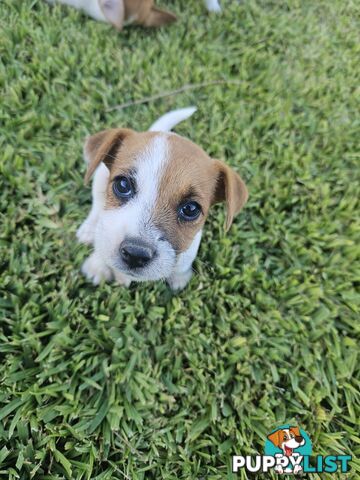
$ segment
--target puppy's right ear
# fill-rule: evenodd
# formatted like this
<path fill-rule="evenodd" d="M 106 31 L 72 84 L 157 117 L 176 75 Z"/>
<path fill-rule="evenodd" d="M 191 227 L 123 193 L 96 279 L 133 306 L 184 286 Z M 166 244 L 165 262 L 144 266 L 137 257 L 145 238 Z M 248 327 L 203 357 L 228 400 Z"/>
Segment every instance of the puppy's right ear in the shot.
<path fill-rule="evenodd" d="M 109 170 L 110 170 L 112 164 L 116 157 L 116 153 L 120 148 L 126 137 L 134 133 L 132 129 L 122 129 L 120 128 L 116 129 L 110 129 L 102 131 L 87 138 L 84 147 L 84 154 L 85 160 L 88 166 L 83 183 L 87 184 L 94 172 L 102 161 Z"/>

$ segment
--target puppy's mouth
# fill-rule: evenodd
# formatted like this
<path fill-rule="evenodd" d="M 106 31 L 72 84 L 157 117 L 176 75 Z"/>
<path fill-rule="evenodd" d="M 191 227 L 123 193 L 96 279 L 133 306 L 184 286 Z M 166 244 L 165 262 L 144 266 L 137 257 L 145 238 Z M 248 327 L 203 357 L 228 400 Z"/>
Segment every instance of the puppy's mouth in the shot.
<path fill-rule="evenodd" d="M 113 263 L 113 268 L 114 268 L 134 281 L 140 282 L 143 281 L 154 281 L 161 280 L 167 277 L 170 273 L 170 269 L 166 268 L 162 269 L 153 265 L 140 268 L 130 268 L 123 264 L 121 260 L 116 259 Z"/>
<path fill-rule="evenodd" d="M 142 279 L 140 278 L 146 276 L 145 268 L 130 268 L 124 264 L 123 263 L 122 261 L 118 259 L 114 259 L 113 263 L 113 267 L 120 272 L 132 278 L 137 279 Z"/>
<path fill-rule="evenodd" d="M 285 455 L 287 456 L 291 456 L 293 452 L 293 448 L 287 447 L 285 444 L 284 448 L 285 446 Z"/>

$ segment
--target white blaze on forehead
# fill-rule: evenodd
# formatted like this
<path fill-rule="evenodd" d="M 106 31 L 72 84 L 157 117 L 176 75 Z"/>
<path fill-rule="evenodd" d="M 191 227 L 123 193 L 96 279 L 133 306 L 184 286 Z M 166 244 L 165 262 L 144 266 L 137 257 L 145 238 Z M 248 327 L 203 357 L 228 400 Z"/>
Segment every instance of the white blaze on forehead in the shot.
<path fill-rule="evenodd" d="M 157 134 L 152 140 L 138 156 L 135 161 L 136 177 L 136 187 L 137 193 L 133 203 L 140 209 L 138 213 L 140 221 L 147 222 L 156 203 L 161 179 L 164 172 L 165 166 L 169 159 L 168 144 L 168 140 L 166 134 Z"/>

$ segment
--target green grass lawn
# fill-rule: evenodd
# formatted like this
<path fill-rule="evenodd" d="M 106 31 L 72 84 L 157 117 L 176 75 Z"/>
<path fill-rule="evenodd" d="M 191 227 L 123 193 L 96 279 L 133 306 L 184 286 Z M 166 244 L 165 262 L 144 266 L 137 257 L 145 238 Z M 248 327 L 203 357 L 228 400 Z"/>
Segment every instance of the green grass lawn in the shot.
<path fill-rule="evenodd" d="M 178 0 L 158 2 L 179 14 L 179 21 L 167 29 L 151 31 L 131 27 L 120 33 L 67 7 L 51 8 L 41 0 L 1 0 L 0 8 L 1 269 L 0 370 L 0 479 L 155 479 L 231 479 L 247 477 L 231 475 L 230 455 L 262 454 L 267 432 L 288 421 L 301 426 L 312 438 L 315 455 L 353 454 L 352 474 L 321 475 L 321 478 L 360 478 L 359 297 L 355 287 L 359 276 L 359 122 L 360 92 L 359 3 L 339 0 L 223 1 L 226 10 L 219 16 L 208 15 L 201 1 Z M 90 188 L 83 185 L 82 143 L 86 135 L 111 126 L 124 126 L 144 130 L 165 111 L 195 104 L 199 111 L 175 130 L 201 145 L 208 153 L 236 168 L 249 185 L 250 200 L 227 235 L 223 231 L 224 207 L 215 207 L 207 223 L 193 279 L 185 290 L 175 296 L 164 283 L 134 284 L 128 289 L 113 285 L 91 286 L 78 271 L 90 249 L 75 242 L 75 232 L 90 208 Z M 119 110 L 110 110 L 113 106 L 192 84 L 224 79 L 238 82 L 209 86 Z"/>

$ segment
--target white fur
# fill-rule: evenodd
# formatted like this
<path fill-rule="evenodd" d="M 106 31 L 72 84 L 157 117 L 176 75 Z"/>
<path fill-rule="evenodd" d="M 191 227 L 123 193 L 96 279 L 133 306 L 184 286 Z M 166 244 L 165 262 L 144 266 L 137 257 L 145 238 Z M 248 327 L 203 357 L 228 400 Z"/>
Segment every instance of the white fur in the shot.
<path fill-rule="evenodd" d="M 94 19 L 99 21 L 108 22 L 108 21 L 100 7 L 98 0 L 46 0 L 48 3 L 52 4 L 56 3 L 60 3 L 75 7 L 77 9 L 83 10 L 87 14 Z"/>
<path fill-rule="evenodd" d="M 174 110 L 167 113 L 162 116 L 156 121 L 153 123 L 149 129 L 149 131 L 157 131 L 168 132 L 172 130 L 176 125 L 185 120 L 191 116 L 196 112 L 197 108 L 192 106 L 186 108 Z"/>
<path fill-rule="evenodd" d="M 92 185 L 92 197 L 93 201 L 91 210 L 87 218 L 79 228 L 76 235 L 80 243 L 88 244 L 90 245 L 94 243 L 96 226 L 100 215 L 103 210 L 106 189 L 109 176 L 109 171 L 105 165 L 101 162 L 95 173 Z M 87 158 L 86 160 L 88 164 Z"/>
<path fill-rule="evenodd" d="M 215 13 L 221 12 L 221 7 L 218 0 L 205 0 L 205 4 L 208 10 L 208 11 L 213 12 L 217 12 Z"/>
<path fill-rule="evenodd" d="M 113 277 L 113 273 L 111 269 L 104 263 L 103 258 L 99 255 L 96 249 L 86 260 L 83 264 L 81 270 L 88 280 L 92 282 L 94 285 L 98 285 L 101 281 L 110 281 Z"/>
<path fill-rule="evenodd" d="M 172 290 L 180 290 L 184 288 L 190 280 L 192 276 L 192 264 L 197 254 L 201 239 L 202 231 L 200 230 L 195 236 L 193 241 L 190 246 L 186 251 L 181 253 L 178 257 L 177 261 L 172 273 L 167 279 L 167 281 Z"/>
<path fill-rule="evenodd" d="M 171 288 L 177 290 L 184 288 L 192 276 L 192 264 L 196 256 L 201 238 L 201 230 L 197 233 L 190 247 L 184 252 L 177 256 L 171 244 L 162 238 L 162 234 L 155 225 L 156 221 L 153 217 L 154 207 L 157 201 L 158 189 L 165 166 L 169 160 L 168 139 L 171 134 L 159 133 L 144 150 L 139 152 L 134 164 L 136 175 L 137 193 L 135 197 L 117 209 L 104 209 L 105 194 L 109 176 L 109 171 L 103 163 L 95 171 L 92 190 L 93 202 L 91 210 L 87 218 L 77 232 L 77 236 L 80 242 L 94 245 L 94 252 L 84 263 L 82 271 L 87 278 L 95 284 L 115 278 L 117 282 L 123 285 L 129 285 L 131 281 L 156 280 L 166 278 Z M 142 238 L 156 247 L 157 257 L 141 272 L 141 276 L 134 275 L 122 262 L 119 251 L 121 243 L 127 237 L 133 237 Z M 172 111 L 168 117 L 173 125 L 175 116 L 180 121 L 189 116 L 190 109 L 183 109 L 181 116 L 178 111 L 172 116 Z M 161 124 L 165 128 L 166 122 Z M 183 117 L 186 110 L 187 116 Z"/>

